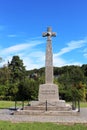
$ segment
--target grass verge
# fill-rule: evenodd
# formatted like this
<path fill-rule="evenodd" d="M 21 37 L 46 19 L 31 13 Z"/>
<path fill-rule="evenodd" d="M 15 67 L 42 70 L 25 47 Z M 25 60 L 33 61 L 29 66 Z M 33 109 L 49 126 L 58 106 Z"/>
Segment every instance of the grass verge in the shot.
<path fill-rule="evenodd" d="M 14 107 L 15 109 L 15 102 L 13 101 L 0 101 L 0 109 L 2 109 Z M 21 101 L 17 101 L 16 107 L 17 106 L 18 107 L 22 107 L 22 102 Z M 28 104 L 28 102 L 25 102 L 24 105 Z"/>
<path fill-rule="evenodd" d="M 87 130 L 87 126 L 82 124 L 68 125 L 62 125 L 50 123 L 14 123 L 8 122 L 0 121 L 0 130 L 20 130 L 18 129 L 23 130 Z"/>

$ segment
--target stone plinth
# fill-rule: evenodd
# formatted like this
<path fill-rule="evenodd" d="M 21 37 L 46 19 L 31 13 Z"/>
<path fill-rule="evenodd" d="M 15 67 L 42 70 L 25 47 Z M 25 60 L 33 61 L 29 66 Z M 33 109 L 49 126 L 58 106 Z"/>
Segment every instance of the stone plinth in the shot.
<path fill-rule="evenodd" d="M 43 84 L 39 86 L 39 95 L 38 99 L 41 103 L 43 100 L 43 102 L 47 100 L 48 102 L 51 101 L 52 102 L 60 100 L 59 99 L 58 90 L 58 86 L 55 84 Z"/>
<path fill-rule="evenodd" d="M 49 110 L 54 111 L 70 111 L 71 110 L 71 106 L 70 105 L 66 105 L 65 101 L 63 100 L 59 100 L 59 96 L 58 87 L 56 84 L 42 84 L 39 86 L 39 90 L 38 101 L 32 101 L 31 103 L 31 107 L 30 108 L 26 107 L 25 109 L 34 110 L 38 110 L 36 111 L 40 110 L 44 110 L 45 112 L 46 108 L 47 106 L 47 111 L 51 111 Z"/>

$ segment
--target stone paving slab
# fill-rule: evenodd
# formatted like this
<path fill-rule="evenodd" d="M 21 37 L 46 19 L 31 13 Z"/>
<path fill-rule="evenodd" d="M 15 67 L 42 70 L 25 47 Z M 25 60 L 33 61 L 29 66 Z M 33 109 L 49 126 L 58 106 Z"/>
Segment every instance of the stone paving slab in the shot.
<path fill-rule="evenodd" d="M 79 116 L 43 116 L 45 115 L 41 116 L 37 116 L 23 115 L 12 115 L 9 113 L 13 112 L 7 109 L 0 110 L 0 120 L 4 121 L 19 122 L 48 122 L 63 123 L 86 123 L 87 125 L 87 108 L 82 108 Z"/>

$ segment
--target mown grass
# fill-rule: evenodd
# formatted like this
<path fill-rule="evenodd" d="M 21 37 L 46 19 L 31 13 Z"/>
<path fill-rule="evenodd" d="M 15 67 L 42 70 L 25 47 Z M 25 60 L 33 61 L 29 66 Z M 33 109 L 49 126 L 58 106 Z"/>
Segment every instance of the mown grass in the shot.
<path fill-rule="evenodd" d="M 87 108 L 87 102 L 80 102 L 80 107 L 83 108 Z M 73 104 L 70 102 L 66 102 L 71 105 Z"/>
<path fill-rule="evenodd" d="M 81 102 L 80 104 L 81 108 L 87 108 L 87 102 Z"/>
<path fill-rule="evenodd" d="M 80 124 L 70 125 L 62 125 L 51 123 L 14 123 L 8 122 L 0 121 L 0 130 L 20 130 L 18 129 L 23 130 L 87 130 L 87 126 L 85 125 Z"/>
<path fill-rule="evenodd" d="M 11 107 L 15 108 L 15 102 L 13 101 L 0 101 L 0 109 L 11 108 Z M 17 101 L 16 107 L 22 107 L 22 102 L 21 101 Z M 24 102 L 24 105 L 28 104 L 28 102 Z"/>
<path fill-rule="evenodd" d="M 7 108 L 14 106 L 14 102 L 10 101 L 0 101 L 0 109 Z"/>

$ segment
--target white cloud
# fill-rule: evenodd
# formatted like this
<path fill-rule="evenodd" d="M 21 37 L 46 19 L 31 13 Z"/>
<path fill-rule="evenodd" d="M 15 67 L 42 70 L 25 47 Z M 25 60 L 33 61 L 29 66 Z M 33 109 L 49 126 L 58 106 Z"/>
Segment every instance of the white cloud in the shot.
<path fill-rule="evenodd" d="M 18 35 L 13 34 L 9 34 L 8 36 L 9 38 L 13 38 L 17 36 Z"/>
<path fill-rule="evenodd" d="M 24 64 L 29 71 L 31 69 L 43 67 L 45 64 L 45 56 L 44 58 L 45 53 L 41 51 L 35 50 L 37 51 L 34 51 L 27 54 L 29 55 L 25 55 L 19 56 L 22 58 L 24 62 Z"/>
<path fill-rule="evenodd" d="M 82 63 L 74 61 L 74 62 L 67 63 L 66 65 L 74 65 L 81 66 L 82 64 Z"/>
<path fill-rule="evenodd" d="M 36 46 L 43 43 L 43 41 L 31 41 L 27 43 L 24 43 L 12 46 L 1 50 L 0 53 L 2 55 L 10 54 L 14 54 L 14 53 L 23 51 Z"/>
<path fill-rule="evenodd" d="M 14 55 L 18 55 L 23 61 L 24 64 L 28 70 L 36 68 L 40 68 L 44 66 L 45 66 L 45 53 L 41 47 L 41 45 L 45 42 L 41 40 L 30 40 L 32 41 L 28 41 L 24 43 L 8 47 L 9 48 L 0 49 L 0 58 L 1 56 L 4 60 L 5 59 L 2 64 L 6 64 L 8 60 L 11 61 L 11 60 Z M 72 41 L 67 44 L 67 47 L 62 48 L 60 51 L 60 52 L 53 54 L 53 65 L 55 66 L 62 67 L 60 66 L 71 65 L 81 65 L 81 63 L 77 61 L 76 63 L 75 59 L 71 61 L 71 59 L 67 60 L 62 57 L 63 54 L 68 53 L 73 50 L 78 49 L 84 46 L 85 46 L 85 44 L 87 41 L 87 40 L 79 40 L 77 41 Z M 38 47 L 39 44 L 41 49 L 41 51 Z"/>
<path fill-rule="evenodd" d="M 83 64 L 77 61 L 75 61 L 75 56 L 73 61 L 70 60 L 72 59 L 67 60 L 63 58 L 62 57 L 63 54 L 71 52 L 73 50 L 81 48 L 85 46 L 86 44 L 84 43 L 87 43 L 87 39 L 85 38 L 86 39 L 76 41 L 72 41 L 68 43 L 67 42 L 67 47 L 62 48 L 60 51 L 60 52 L 54 54 L 54 66 L 59 66 L 59 67 L 67 65 L 79 65 Z M 87 52 L 87 49 L 84 50 Z M 87 54 L 84 55 L 87 56 Z"/>
<path fill-rule="evenodd" d="M 35 58 L 31 57 L 33 58 L 29 57 L 22 57 L 23 61 L 24 61 L 24 65 L 25 65 L 27 70 L 30 70 L 35 68 L 39 68 L 44 66 L 44 59 L 43 62 L 41 58 L 37 56 L 36 58 L 34 57 Z"/>
<path fill-rule="evenodd" d="M 67 44 L 67 47 L 61 49 L 59 53 L 56 54 L 56 56 L 60 56 L 73 50 L 83 47 L 85 44 L 86 42 L 87 44 L 87 40 L 85 38 L 84 40 L 72 41 Z"/>
<path fill-rule="evenodd" d="M 59 56 L 55 56 L 57 55 L 55 54 L 54 54 L 53 58 L 54 56 L 53 62 L 54 60 L 54 66 L 61 67 L 61 66 L 72 65 L 76 65 L 81 66 L 83 64 L 81 63 L 77 61 L 76 62 L 74 58 L 74 60 L 69 59 L 71 60 L 66 60 Z"/>
<path fill-rule="evenodd" d="M 84 53 L 83 55 L 86 59 L 87 57 L 87 53 Z"/>
<path fill-rule="evenodd" d="M 83 51 L 84 54 L 83 55 L 86 59 L 87 57 L 87 49 L 86 47 Z"/>
<path fill-rule="evenodd" d="M 43 62 L 44 56 L 44 52 L 40 51 L 39 52 L 37 46 L 43 44 L 44 42 L 40 40 L 34 40 L 32 41 L 28 41 L 24 43 L 12 46 L 9 47 L 4 49 L 0 49 L 0 56 L 4 58 L 2 59 L 6 59 L 1 63 L 0 62 L 1 67 L 3 64 L 7 64 L 8 60 L 11 61 L 13 56 L 16 55 L 20 56 L 20 57 L 23 61 L 25 66 L 26 66 L 27 69 L 39 68 L 39 66 L 41 67 Z"/>
<path fill-rule="evenodd" d="M 66 64 L 67 64 L 65 60 L 64 59 L 60 57 L 55 54 L 53 56 L 53 62 L 54 66 L 56 66 L 60 67 L 65 65 Z"/>

